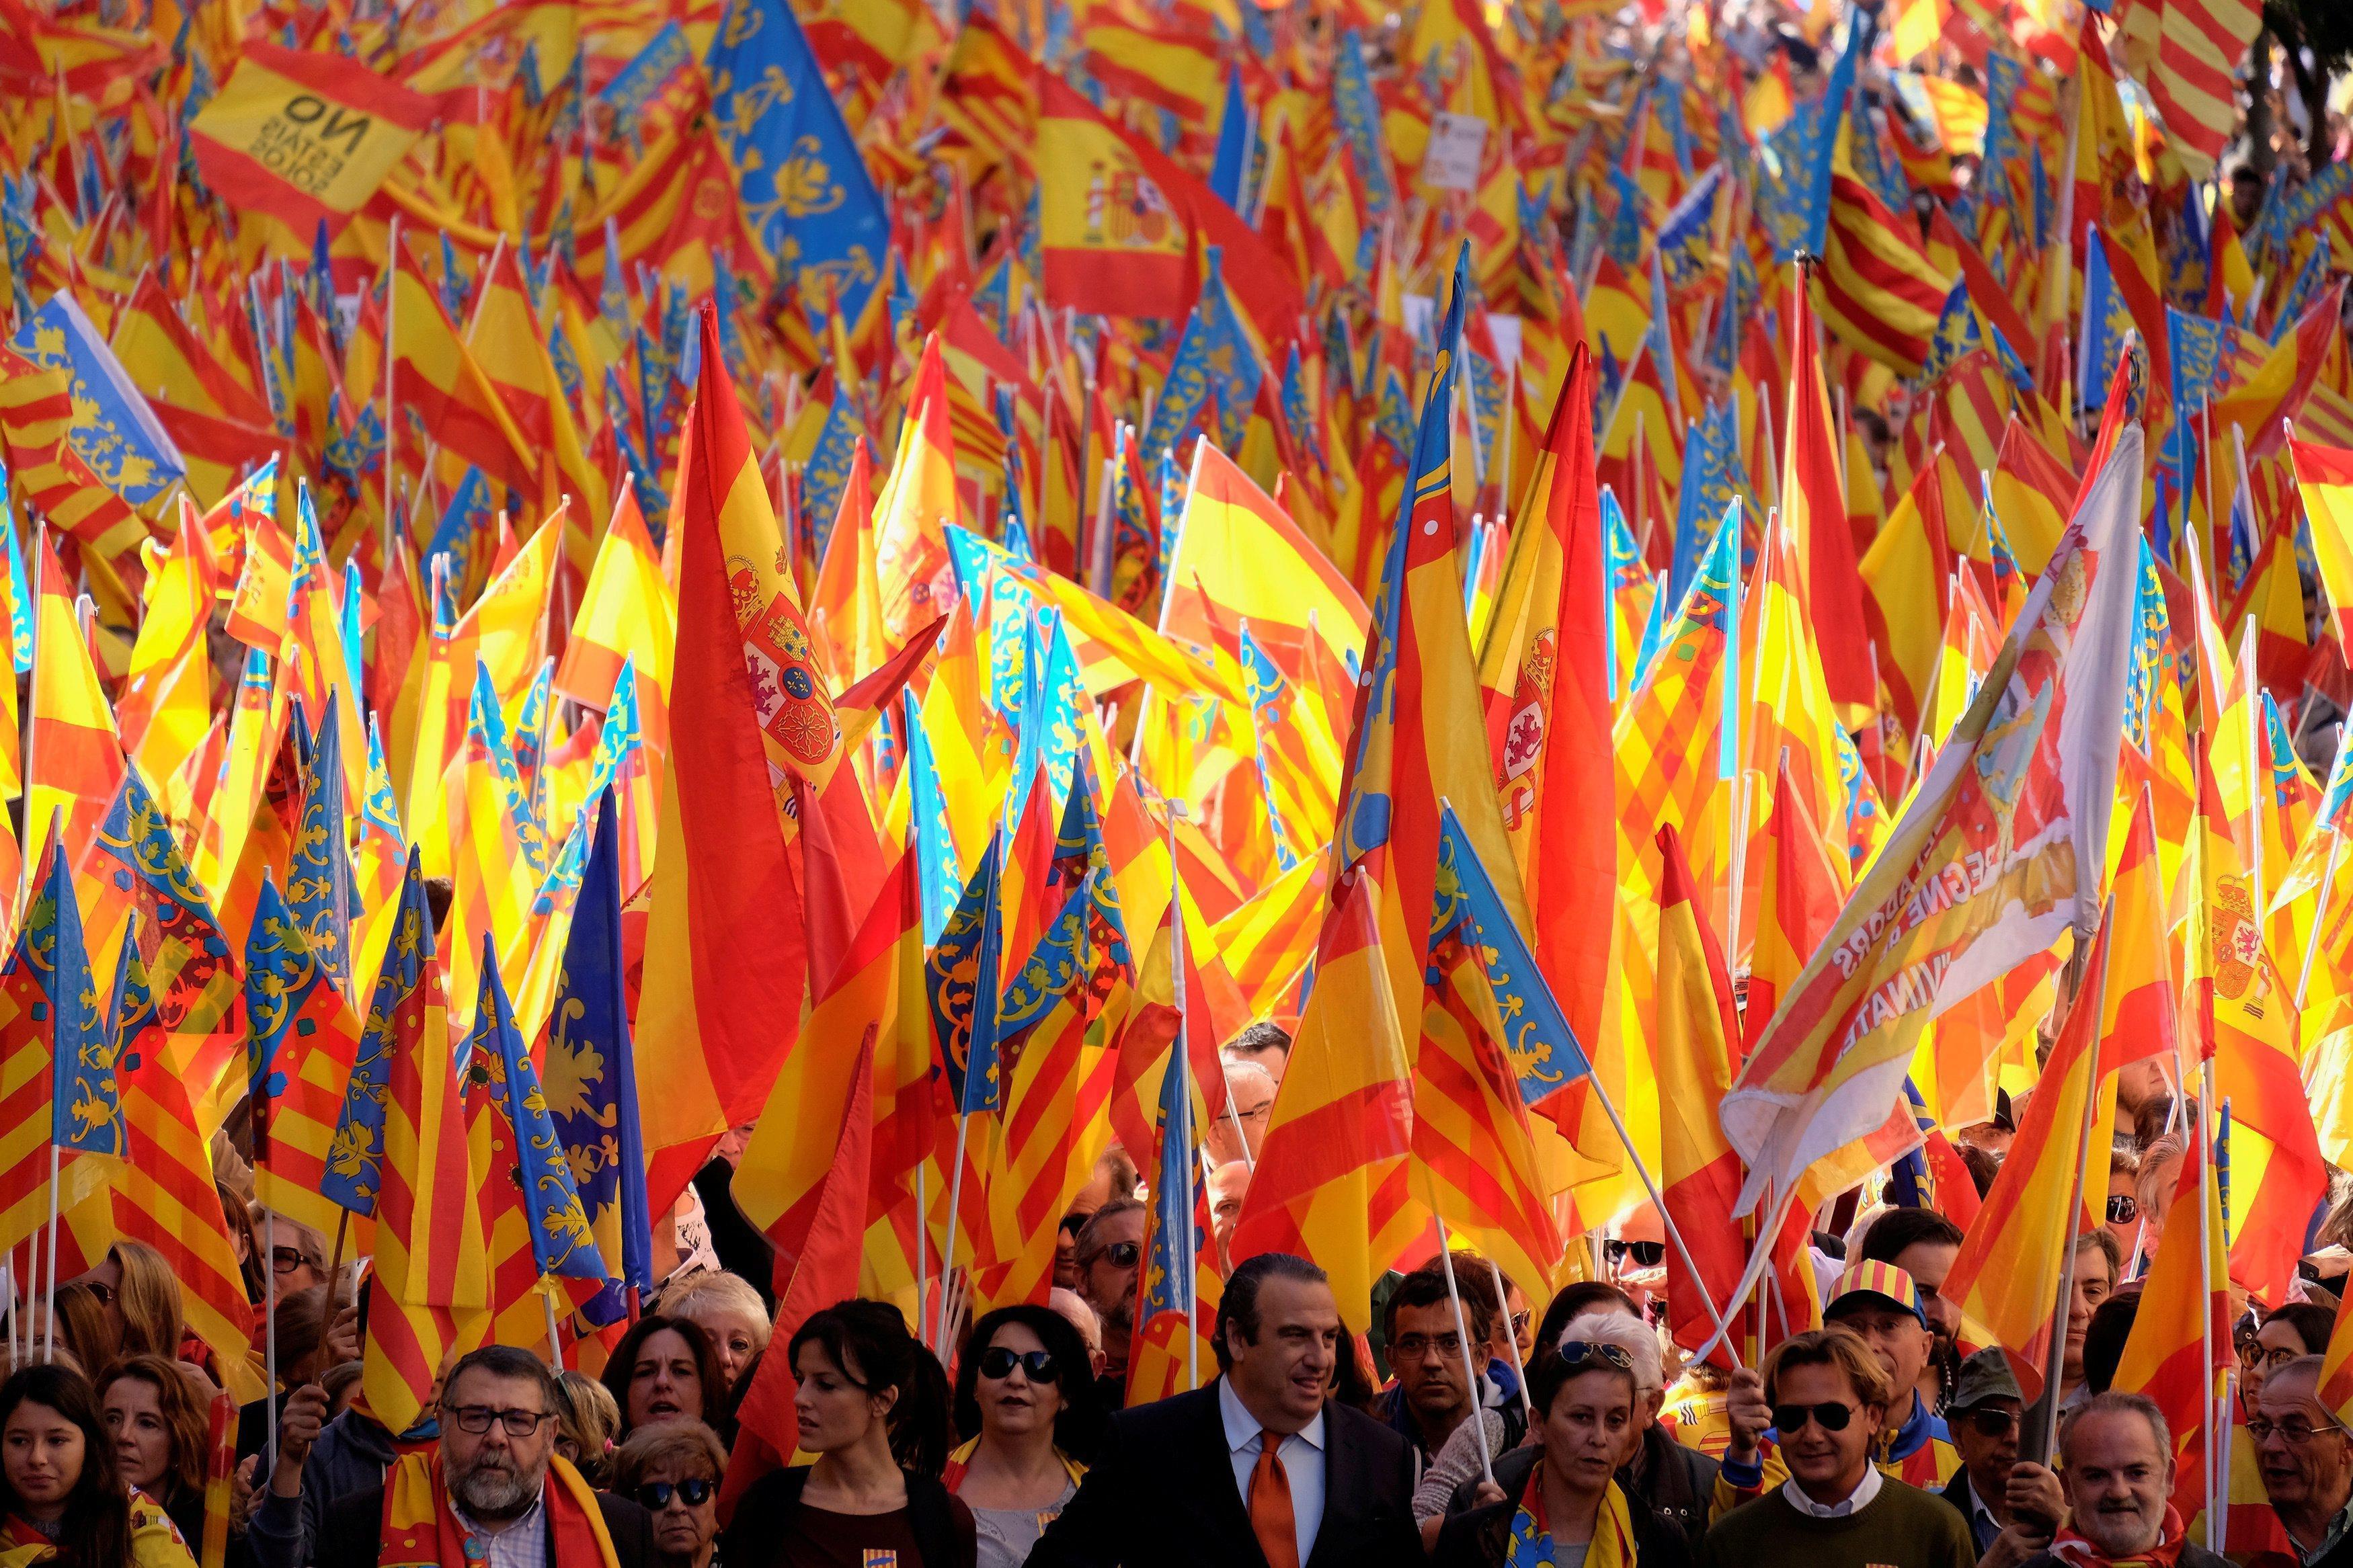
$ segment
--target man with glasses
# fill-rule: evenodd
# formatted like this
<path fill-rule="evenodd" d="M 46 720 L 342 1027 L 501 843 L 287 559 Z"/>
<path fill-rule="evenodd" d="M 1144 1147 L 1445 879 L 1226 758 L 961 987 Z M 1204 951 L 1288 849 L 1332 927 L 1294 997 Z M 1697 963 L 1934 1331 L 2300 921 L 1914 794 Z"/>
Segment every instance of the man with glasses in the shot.
<path fill-rule="evenodd" d="M 2020 1424 L 2023 1410 L 2021 1393 L 2001 1348 L 1989 1347 L 1965 1359 L 1945 1420 L 1961 1461 L 1961 1468 L 1939 1493 L 1968 1522 L 1980 1555 L 1991 1549 L 2005 1529 L 2019 1523 L 2037 1546 L 2048 1542 L 2066 1507 L 2056 1478 L 2045 1467 L 2020 1459 Z"/>
<path fill-rule="evenodd" d="M 349 1495 L 329 1508 L 314 1560 L 316 1568 L 433 1568 L 458 1562 L 494 1568 L 639 1568 L 655 1561 L 649 1517 L 637 1502 L 592 1490 L 574 1468 L 555 1454 L 558 1385 L 536 1355 L 515 1347 L 492 1346 L 461 1358 L 442 1384 L 438 1449 L 404 1456 L 392 1466 L 383 1487 Z"/>
<path fill-rule="evenodd" d="M 1881 1357 L 1849 1330 L 1836 1327 L 1794 1334 L 1768 1352 L 1762 1370 L 1763 1389 L 1788 1479 L 1718 1519 L 1701 1543 L 1699 1568 L 1972 1568 L 1978 1556 L 1963 1518 L 1942 1500 L 1884 1472 L 1873 1458 L 1884 1421 L 1892 1384 Z"/>
<path fill-rule="evenodd" d="M 1482 1291 L 1461 1278 L 1452 1292 L 1439 1261 L 1434 1258 L 1404 1276 L 1383 1307 L 1383 1340 L 1395 1383 L 1379 1395 L 1371 1412 L 1414 1446 L 1426 1467 L 1457 1428 L 1481 1408 L 1496 1411 L 1503 1423 L 1502 1450 L 1515 1447 L 1527 1427 L 1515 1378 L 1491 1352 L 1494 1331 L 1493 1284 Z M 1470 1376 L 1474 1364 L 1479 1373 L 1475 1387 Z"/>
<path fill-rule="evenodd" d="M 2337 1414 L 2319 1398 L 2323 1357 L 2311 1354 L 2291 1360 L 2270 1373 L 2246 1427 L 2267 1497 L 2304 1568 L 2346 1568 L 2353 1557 L 2353 1440 Z"/>
<path fill-rule="evenodd" d="M 1108 1203 L 1095 1212 L 1080 1230 L 1073 1253 L 1082 1299 L 1094 1310 L 1101 1327 L 1103 1369 L 1097 1379 L 1096 1393 L 1103 1408 L 1115 1410 L 1124 1405 L 1136 1279 L 1145 1227 L 1145 1205 L 1129 1198 Z"/>
<path fill-rule="evenodd" d="M 1846 1329 L 1875 1353 L 1891 1392 L 1890 1405 L 1901 1417 L 1891 1416 L 1877 1432 L 1873 1454 L 1878 1468 L 1917 1488 L 1932 1491 L 1947 1483 L 1961 1464 L 1945 1424 L 1918 1395 L 1917 1387 L 1933 1344 L 1920 1290 L 1907 1272 L 1883 1261 L 1857 1262 L 1841 1275 L 1823 1310 L 1824 1325 Z M 1769 1412 L 1762 1383 L 1754 1370 L 1734 1375 L 1726 1403 L 1731 1431 L 1717 1489 L 1718 1513 L 1758 1490 L 1778 1485 L 1785 1472 L 1776 1431 L 1767 1429 Z"/>

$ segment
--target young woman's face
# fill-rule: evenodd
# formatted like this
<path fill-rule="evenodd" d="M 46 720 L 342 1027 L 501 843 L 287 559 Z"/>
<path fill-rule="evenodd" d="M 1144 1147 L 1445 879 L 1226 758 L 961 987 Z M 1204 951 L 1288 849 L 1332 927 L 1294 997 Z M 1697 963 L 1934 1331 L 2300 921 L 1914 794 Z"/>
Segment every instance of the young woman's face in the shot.
<path fill-rule="evenodd" d="M 895 1390 L 876 1395 L 859 1384 L 850 1373 L 836 1363 L 821 1344 L 812 1342 L 803 1345 L 795 1360 L 794 1371 L 797 1383 L 795 1399 L 799 1447 L 814 1454 L 849 1447 L 862 1439 L 875 1424 L 884 1419 L 895 1399 Z"/>
<path fill-rule="evenodd" d="M 106 1390 L 101 1409 L 102 1421 L 114 1444 L 118 1467 L 126 1484 L 154 1495 L 166 1478 L 171 1460 L 171 1436 L 156 1389 L 142 1377 L 120 1376 Z"/>
<path fill-rule="evenodd" d="M 647 1337 L 638 1348 L 628 1388 L 627 1425 L 631 1428 L 665 1420 L 701 1419 L 704 1410 L 704 1395 L 695 1354 L 686 1338 L 672 1329 L 662 1329 Z"/>
<path fill-rule="evenodd" d="M 60 1510 L 80 1478 L 85 1459 L 85 1440 L 83 1431 L 54 1408 L 27 1400 L 17 1405 L 0 1429 L 0 1472 L 23 1503 L 37 1510 Z"/>

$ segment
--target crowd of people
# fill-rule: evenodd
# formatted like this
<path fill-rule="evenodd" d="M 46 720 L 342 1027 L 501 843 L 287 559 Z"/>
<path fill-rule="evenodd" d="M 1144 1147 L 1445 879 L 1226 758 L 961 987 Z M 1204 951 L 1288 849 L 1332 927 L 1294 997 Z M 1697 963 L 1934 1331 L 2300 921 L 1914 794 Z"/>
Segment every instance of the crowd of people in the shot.
<path fill-rule="evenodd" d="M 814 1312 L 776 1344 L 767 1262 L 733 1206 L 723 1156 L 697 1178 L 678 1268 L 611 1342 L 583 1339 L 571 1369 L 514 1346 L 480 1347 L 448 1364 L 424 1422 L 394 1434 L 359 1393 L 368 1299 L 312 1229 L 222 1197 L 253 1237 L 248 1276 L 275 1335 L 280 1393 L 239 1413 L 232 1468 L 208 1432 L 219 1370 L 182 1322 L 179 1284 L 153 1250 L 127 1240 L 17 1324 L 0 1406 L 0 1564 L 189 1564 L 213 1528 L 236 1568 L 1089 1568 L 1097 1564 L 1400 1564 L 1579 1568 L 2219 1568 L 2178 1505 L 2184 1439 L 2152 1400 L 2111 1388 L 2181 1142 L 2162 1094 L 2123 1095 L 2107 1225 L 2080 1236 L 2057 1388 L 2029 1402 L 2002 1348 L 1974 1350 L 1943 1285 L 1965 1234 L 1934 1207 L 1872 1206 L 1841 1234 L 1816 1233 L 1821 1326 L 1787 1335 L 1751 1367 L 1688 1361 L 1662 1328 L 1665 1282 L 1652 1244 L 1613 1245 L 1606 1273 L 1534 1298 L 1486 1259 L 1460 1250 L 1384 1279 L 1371 1303 L 1342 1303 L 1316 1264 L 1275 1252 L 1229 1268 L 1198 1389 L 1125 1409 L 1145 1209 L 1135 1171 L 1114 1154 L 1064 1225 L 1050 1302 L 1000 1307 L 949 1330 L 946 1353 L 912 1328 L 902 1304 L 853 1298 Z M 2242 1429 L 2293 1568 L 2353 1563 L 2353 1437 L 2322 1395 L 2337 1299 L 2320 1279 L 2320 1254 L 2294 1302 L 2238 1320 Z M 754 1459 L 731 1489 L 741 1402 L 769 1353 L 788 1358 L 800 1463 Z M 1279 1083 L 1288 1041 L 1264 1027 L 1234 1043 L 1229 1068 Z M 1965 1134 L 1984 1179 L 2000 1168 L 2011 1106 Z M 1254 1129 L 1240 1120 L 1229 1165 L 1247 1178 Z"/>

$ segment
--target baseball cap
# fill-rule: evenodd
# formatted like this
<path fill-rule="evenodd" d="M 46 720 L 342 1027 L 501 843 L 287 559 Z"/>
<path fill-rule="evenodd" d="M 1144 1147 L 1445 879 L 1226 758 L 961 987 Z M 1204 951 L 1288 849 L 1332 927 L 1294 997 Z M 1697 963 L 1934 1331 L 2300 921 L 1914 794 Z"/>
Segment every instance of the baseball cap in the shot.
<path fill-rule="evenodd" d="M 1997 1346 L 1976 1351 L 1962 1362 L 1954 1393 L 1947 1408 L 1952 1413 L 1963 1412 L 1997 1398 L 2021 1399 L 2023 1395 L 2002 1349 Z"/>
<path fill-rule="evenodd" d="M 1853 1298 L 1855 1306 L 1863 1304 L 1862 1299 L 1876 1299 L 1912 1313 L 1926 1327 L 1926 1318 L 1921 1304 L 1919 1289 L 1908 1272 L 1890 1263 L 1870 1260 L 1853 1264 L 1839 1275 L 1823 1310 L 1825 1321 L 1833 1317 Z"/>

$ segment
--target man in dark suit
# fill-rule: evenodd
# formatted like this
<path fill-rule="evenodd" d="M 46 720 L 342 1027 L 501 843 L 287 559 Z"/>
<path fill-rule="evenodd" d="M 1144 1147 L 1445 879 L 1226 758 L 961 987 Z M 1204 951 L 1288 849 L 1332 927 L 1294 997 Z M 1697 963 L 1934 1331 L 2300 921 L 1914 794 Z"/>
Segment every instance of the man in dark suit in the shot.
<path fill-rule="evenodd" d="M 1029 1568 L 1191 1568 L 1206 1563 L 1255 1568 L 1414 1568 L 1422 1556 L 1409 1510 L 1417 1465 L 1404 1438 L 1355 1409 L 1327 1400 L 1344 1331 L 1324 1271 L 1293 1255 L 1263 1253 L 1239 1265 L 1227 1283 L 1214 1330 L 1220 1376 L 1205 1388 L 1117 1414 L 1079 1491 L 1031 1554 Z"/>
<path fill-rule="evenodd" d="M 315 1568 L 364 1568 L 451 1561 L 449 1548 L 493 1568 L 645 1568 L 656 1562 L 649 1515 L 637 1502 L 604 1493 L 590 1493 L 612 1547 L 612 1561 L 602 1564 L 576 1474 L 552 1475 L 562 1389 L 537 1356 L 517 1348 L 493 1345 L 460 1359 L 444 1382 L 438 1408 L 438 1453 L 396 1459 L 383 1485 L 352 1492 L 327 1506 L 313 1560 Z M 431 1518 L 387 1519 L 386 1489 L 406 1484 L 431 1488 Z"/>

